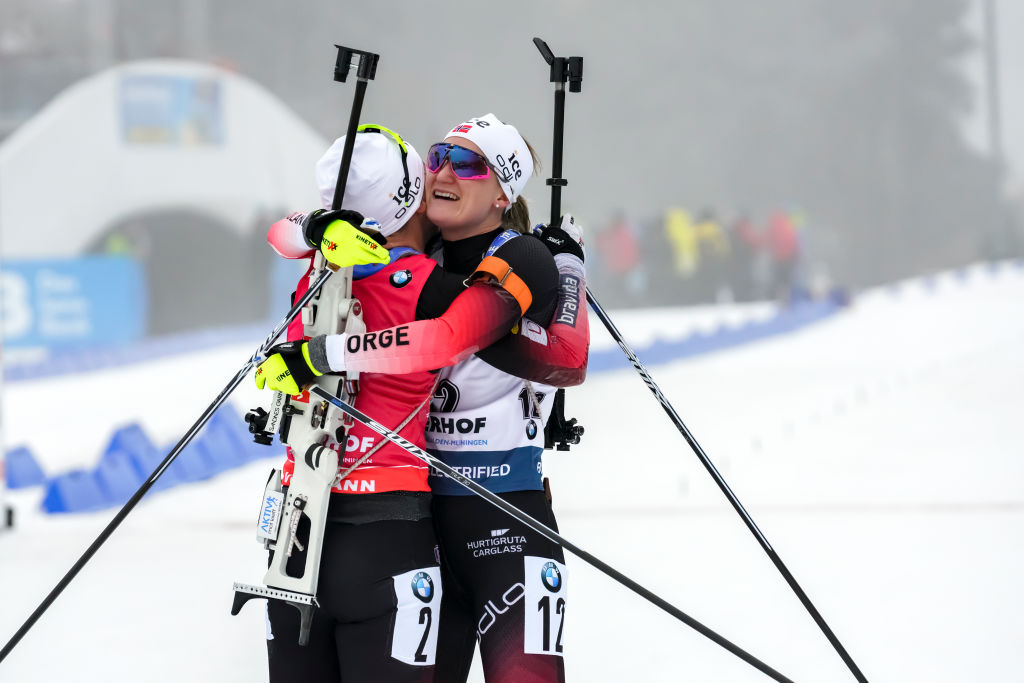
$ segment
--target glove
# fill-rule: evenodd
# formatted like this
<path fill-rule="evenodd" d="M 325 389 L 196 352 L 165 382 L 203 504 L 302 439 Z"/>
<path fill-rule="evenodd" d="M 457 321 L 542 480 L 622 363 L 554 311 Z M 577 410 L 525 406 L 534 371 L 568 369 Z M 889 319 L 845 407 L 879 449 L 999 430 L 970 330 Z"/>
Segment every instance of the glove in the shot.
<path fill-rule="evenodd" d="M 304 341 L 294 341 L 276 345 L 270 349 L 268 357 L 256 368 L 255 381 L 259 389 L 267 388 L 283 392 L 289 395 L 298 395 L 319 376 L 323 374 L 314 368 L 309 356 L 308 343 Z"/>
<path fill-rule="evenodd" d="M 387 249 L 382 248 L 386 241 L 378 232 L 379 225 L 374 219 L 366 219 L 358 212 L 343 209 L 335 211 L 315 210 L 302 221 L 303 234 L 307 242 L 312 246 L 319 249 L 330 263 L 342 268 L 362 264 L 379 264 L 386 265 L 391 260 Z"/>
<path fill-rule="evenodd" d="M 535 226 L 534 232 L 548 248 L 554 257 L 562 253 L 571 254 L 579 258 L 581 262 L 584 261 L 584 246 L 581 227 L 575 221 L 571 214 L 566 214 L 561 217 L 560 226 Z"/>

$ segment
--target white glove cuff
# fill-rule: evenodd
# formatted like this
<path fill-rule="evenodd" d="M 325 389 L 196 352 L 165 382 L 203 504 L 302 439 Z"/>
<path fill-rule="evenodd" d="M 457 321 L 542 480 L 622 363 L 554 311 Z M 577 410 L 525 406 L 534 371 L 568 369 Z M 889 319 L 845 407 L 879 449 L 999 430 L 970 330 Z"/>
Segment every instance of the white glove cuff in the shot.
<path fill-rule="evenodd" d="M 326 358 L 331 372 L 340 373 L 345 371 L 345 350 L 347 335 L 345 332 L 339 334 L 326 336 Z"/>
<path fill-rule="evenodd" d="M 581 279 L 585 280 L 585 270 L 583 261 L 575 255 L 570 253 L 559 253 L 554 256 L 556 266 L 560 274 L 566 274 L 573 275 Z"/>
<path fill-rule="evenodd" d="M 310 362 L 316 371 L 323 374 L 345 372 L 345 344 L 347 336 L 344 332 L 336 335 L 320 335 L 309 340 L 308 347 Z"/>

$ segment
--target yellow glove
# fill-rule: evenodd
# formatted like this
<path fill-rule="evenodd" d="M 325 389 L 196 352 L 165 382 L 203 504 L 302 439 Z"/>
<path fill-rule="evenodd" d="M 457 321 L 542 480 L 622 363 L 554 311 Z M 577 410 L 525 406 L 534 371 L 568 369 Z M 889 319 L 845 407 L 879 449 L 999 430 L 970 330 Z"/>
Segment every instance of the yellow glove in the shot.
<path fill-rule="evenodd" d="M 308 215 L 303 222 L 303 231 L 305 238 L 310 245 L 319 249 L 330 263 L 342 268 L 362 264 L 379 264 L 386 265 L 390 260 L 388 250 L 383 246 L 387 240 L 379 234 L 379 224 L 374 220 L 365 218 L 358 212 L 343 209 L 335 211 L 317 210 Z"/>
<path fill-rule="evenodd" d="M 274 346 L 269 350 L 270 354 L 257 368 L 254 381 L 259 389 L 267 388 L 291 395 L 298 395 L 318 377 L 324 374 L 315 369 L 309 357 L 308 343 L 304 341 L 293 341 Z"/>

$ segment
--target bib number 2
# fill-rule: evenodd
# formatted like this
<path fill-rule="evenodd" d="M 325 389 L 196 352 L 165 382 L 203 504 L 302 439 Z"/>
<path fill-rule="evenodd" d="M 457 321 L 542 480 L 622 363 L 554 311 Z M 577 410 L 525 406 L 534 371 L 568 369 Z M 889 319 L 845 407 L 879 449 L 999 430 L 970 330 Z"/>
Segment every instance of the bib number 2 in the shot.
<path fill-rule="evenodd" d="M 442 593 L 439 567 L 425 567 L 392 577 L 398 605 L 392 638 L 391 658 L 416 666 L 432 666 L 435 662 L 438 631 L 438 615 Z"/>

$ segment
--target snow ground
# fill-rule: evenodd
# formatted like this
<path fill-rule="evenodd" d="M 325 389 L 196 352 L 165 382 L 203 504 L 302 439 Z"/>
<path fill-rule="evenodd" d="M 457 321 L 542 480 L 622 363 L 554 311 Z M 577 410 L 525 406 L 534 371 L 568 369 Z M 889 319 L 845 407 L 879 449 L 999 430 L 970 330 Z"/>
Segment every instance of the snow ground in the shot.
<path fill-rule="evenodd" d="M 1018 426 L 1024 407 L 1024 314 L 1024 270 L 1007 266 L 992 274 L 986 267 L 898 289 L 866 292 L 845 312 L 800 332 L 649 370 L 771 544 L 871 682 L 1024 681 L 1024 460 Z M 570 410 L 588 429 L 580 448 L 546 457 L 562 534 L 796 681 L 828 682 L 854 679 L 635 373 L 625 370 L 594 375 L 567 395 Z M 153 495 L 138 507 L 0 667 L 1 681 L 265 681 L 262 611 L 255 604 L 230 618 L 231 582 L 260 580 L 263 555 L 251 527 L 271 459 L 205 482 Z M 3 403 L 7 447 L 29 442 L 50 472 L 94 463 L 113 427 L 137 419 L 162 443 L 179 437 L 250 355 L 255 343 L 101 372 L 9 385 Z M 765 676 L 574 557 L 569 559 L 571 604 L 565 638 L 570 681 L 762 681 Z M 63 517 L 41 515 L 39 490 L 14 495 L 20 521 L 14 533 L 0 535 L 0 640 L 5 642 L 113 516 L 114 510 Z M 611 313 L 632 344 L 691 315 L 660 312 Z M 240 409 L 259 402 L 247 381 L 232 400 Z M 598 321 L 593 320 L 595 347 L 608 343 Z"/>

